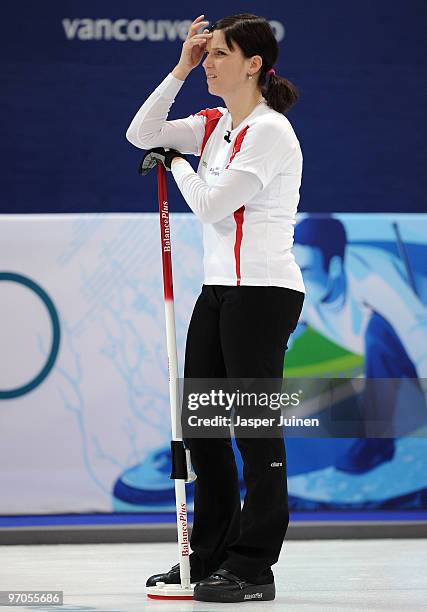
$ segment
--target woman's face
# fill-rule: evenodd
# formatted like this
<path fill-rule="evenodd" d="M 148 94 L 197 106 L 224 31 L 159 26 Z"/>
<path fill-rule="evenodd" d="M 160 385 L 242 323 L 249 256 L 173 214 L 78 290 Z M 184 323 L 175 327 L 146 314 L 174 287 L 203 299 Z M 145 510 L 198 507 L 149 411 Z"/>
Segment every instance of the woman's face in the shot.
<path fill-rule="evenodd" d="M 213 30 L 213 36 L 206 42 L 206 56 L 202 64 L 206 74 L 209 92 L 222 97 L 227 94 L 235 92 L 240 85 L 246 83 L 248 69 L 251 60 L 244 57 L 240 49 L 234 41 L 232 51 L 228 49 L 222 30 Z M 208 75 L 214 75 L 208 79 Z"/>

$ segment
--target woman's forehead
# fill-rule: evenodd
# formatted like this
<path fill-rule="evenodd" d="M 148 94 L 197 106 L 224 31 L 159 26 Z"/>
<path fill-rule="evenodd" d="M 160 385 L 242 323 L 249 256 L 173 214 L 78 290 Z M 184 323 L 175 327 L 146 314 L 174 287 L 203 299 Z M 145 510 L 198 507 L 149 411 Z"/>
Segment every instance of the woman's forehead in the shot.
<path fill-rule="evenodd" d="M 231 51 L 228 47 L 226 43 L 224 35 L 222 31 L 223 30 L 214 30 L 213 35 L 209 41 L 208 39 L 207 46 L 211 49 L 219 48 L 230 52 Z"/>

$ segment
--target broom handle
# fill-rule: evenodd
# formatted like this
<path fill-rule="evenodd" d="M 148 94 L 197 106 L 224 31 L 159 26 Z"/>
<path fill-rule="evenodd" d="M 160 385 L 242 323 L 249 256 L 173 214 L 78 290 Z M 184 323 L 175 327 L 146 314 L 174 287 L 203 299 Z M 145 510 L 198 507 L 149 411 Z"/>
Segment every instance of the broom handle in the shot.
<path fill-rule="evenodd" d="M 172 435 L 172 440 L 182 442 L 182 429 L 180 419 L 178 419 L 179 410 L 178 367 L 174 305 L 172 270 L 171 245 L 166 171 L 162 163 L 158 162 L 157 167 L 159 214 L 160 218 L 161 247 L 165 309 L 168 364 Z M 175 483 L 175 490 L 177 521 L 178 540 L 181 586 L 189 589 L 190 583 L 189 541 L 188 532 L 187 511 L 185 485 L 185 479 L 176 478 Z"/>

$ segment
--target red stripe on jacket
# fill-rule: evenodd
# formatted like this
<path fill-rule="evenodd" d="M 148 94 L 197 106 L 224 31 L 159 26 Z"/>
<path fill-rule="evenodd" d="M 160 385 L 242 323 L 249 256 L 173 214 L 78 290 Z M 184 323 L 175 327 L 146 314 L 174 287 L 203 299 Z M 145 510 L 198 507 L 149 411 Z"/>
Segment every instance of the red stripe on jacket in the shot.
<path fill-rule="evenodd" d="M 234 217 L 236 224 L 236 232 L 234 249 L 237 285 L 240 286 L 241 282 L 241 246 L 243 234 L 243 228 L 245 207 L 243 204 L 239 209 L 234 212 Z M 240 150 L 247 131 L 250 126 L 245 126 L 238 134 L 234 142 L 232 154 L 226 168 L 227 169 L 235 156 Z"/>
<path fill-rule="evenodd" d="M 200 156 L 202 156 L 206 143 L 217 124 L 223 115 L 218 109 L 211 109 L 207 108 L 195 114 L 197 115 L 206 117 L 204 138 L 202 143 L 201 152 Z"/>

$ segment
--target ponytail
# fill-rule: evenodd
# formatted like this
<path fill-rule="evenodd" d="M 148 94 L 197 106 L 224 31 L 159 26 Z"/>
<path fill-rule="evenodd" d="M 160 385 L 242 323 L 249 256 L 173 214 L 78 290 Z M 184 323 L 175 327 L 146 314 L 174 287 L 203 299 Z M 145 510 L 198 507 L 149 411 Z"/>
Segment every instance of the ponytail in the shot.
<path fill-rule="evenodd" d="M 266 75 L 266 71 L 262 71 L 260 78 L 261 92 L 270 107 L 282 114 L 286 114 L 290 107 L 294 105 L 299 98 L 299 92 L 296 86 L 287 79 L 276 74 Z"/>

